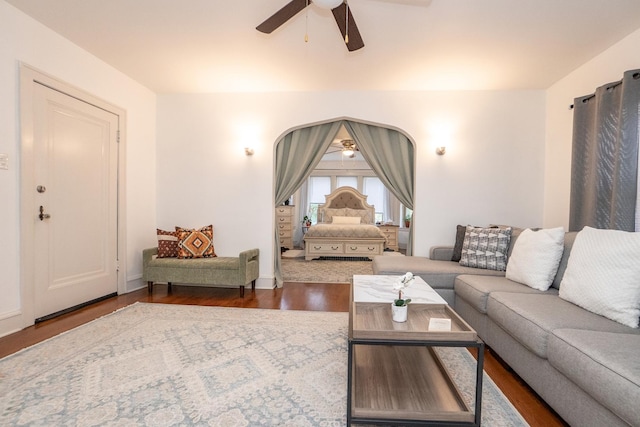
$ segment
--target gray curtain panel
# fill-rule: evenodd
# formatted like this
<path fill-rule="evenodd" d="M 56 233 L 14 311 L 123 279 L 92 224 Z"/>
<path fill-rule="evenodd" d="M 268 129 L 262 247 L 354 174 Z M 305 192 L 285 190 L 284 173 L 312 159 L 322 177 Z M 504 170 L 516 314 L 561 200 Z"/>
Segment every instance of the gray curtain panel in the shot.
<path fill-rule="evenodd" d="M 400 202 L 410 209 L 414 210 L 414 146 L 408 138 L 399 131 L 349 120 L 344 122 L 346 128 L 352 136 L 364 158 L 382 182 L 396 197 Z M 412 238 L 414 221 L 411 221 L 407 246 L 406 255 L 412 255 Z"/>
<path fill-rule="evenodd" d="M 275 161 L 275 204 L 274 209 L 288 199 L 308 177 L 320 161 L 338 132 L 342 122 L 326 123 L 292 131 L 286 135 L 277 143 Z M 281 287 L 283 283 L 281 269 L 281 262 L 279 242 L 276 228 L 274 228 L 275 239 L 274 244 L 274 268 L 277 287 Z"/>
<path fill-rule="evenodd" d="M 603 229 L 615 229 L 635 232 L 636 205 L 638 192 L 638 160 L 640 109 L 640 70 L 625 71 L 622 81 L 600 86 L 593 94 L 574 99 L 574 110 L 569 230 L 578 232 L 585 226 Z"/>

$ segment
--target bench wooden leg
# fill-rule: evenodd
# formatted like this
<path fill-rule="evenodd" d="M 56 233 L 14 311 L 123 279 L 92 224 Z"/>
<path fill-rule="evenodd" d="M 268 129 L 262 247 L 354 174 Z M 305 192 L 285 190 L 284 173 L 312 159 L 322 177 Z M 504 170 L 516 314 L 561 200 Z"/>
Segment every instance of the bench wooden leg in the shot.
<path fill-rule="evenodd" d="M 252 291 L 255 291 L 256 281 L 257 280 L 253 280 L 252 283 Z"/>
<path fill-rule="evenodd" d="M 168 282 L 168 291 L 169 293 L 172 292 L 172 283 L 170 282 Z"/>
<path fill-rule="evenodd" d="M 245 287 L 246 286 L 242 285 L 240 287 L 240 297 L 244 297 L 244 293 Z"/>
<path fill-rule="evenodd" d="M 153 281 L 149 281 L 147 282 L 148 288 L 148 293 L 152 293 L 153 285 Z"/>

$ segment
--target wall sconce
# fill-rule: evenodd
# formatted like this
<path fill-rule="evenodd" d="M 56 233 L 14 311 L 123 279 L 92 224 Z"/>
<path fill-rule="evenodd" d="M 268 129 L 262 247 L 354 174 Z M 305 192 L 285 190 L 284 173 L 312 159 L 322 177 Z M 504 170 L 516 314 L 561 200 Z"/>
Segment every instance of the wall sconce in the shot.
<path fill-rule="evenodd" d="M 254 153 L 254 149 L 249 147 L 245 147 L 244 150 L 245 150 L 245 154 L 248 156 L 252 156 Z"/>
<path fill-rule="evenodd" d="M 446 147 L 444 146 L 440 146 L 436 148 L 436 154 L 439 155 L 444 155 L 446 152 Z"/>

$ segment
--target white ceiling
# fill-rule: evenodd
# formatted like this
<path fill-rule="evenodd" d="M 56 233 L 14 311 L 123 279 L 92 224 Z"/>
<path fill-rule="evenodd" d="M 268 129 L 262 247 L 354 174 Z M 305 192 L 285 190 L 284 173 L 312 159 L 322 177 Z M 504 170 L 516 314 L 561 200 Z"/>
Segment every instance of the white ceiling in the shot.
<path fill-rule="evenodd" d="M 349 53 L 344 45 L 331 12 L 312 5 L 270 35 L 260 33 L 254 28 L 289 1 L 278 0 L 5 0 L 157 93 L 367 90 L 431 90 L 544 89 L 640 27 L 640 0 L 348 0 L 365 45 L 363 49 Z M 306 31 L 310 41 L 303 41 Z"/>

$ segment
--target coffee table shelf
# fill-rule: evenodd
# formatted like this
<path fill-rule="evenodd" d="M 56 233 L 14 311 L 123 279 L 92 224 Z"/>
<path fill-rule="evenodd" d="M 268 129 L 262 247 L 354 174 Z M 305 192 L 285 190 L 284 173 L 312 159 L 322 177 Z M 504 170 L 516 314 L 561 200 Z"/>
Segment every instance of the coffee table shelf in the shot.
<path fill-rule="evenodd" d="M 460 393 L 433 348 L 422 346 L 359 345 L 354 348 L 353 366 L 354 380 L 352 403 L 352 418 L 359 419 L 436 420 L 469 423 L 474 423 L 474 414 L 461 397 Z"/>
<path fill-rule="evenodd" d="M 424 425 L 480 425 L 480 418 L 484 344 L 473 329 L 452 309 L 446 304 L 410 304 L 408 321 L 404 323 L 393 322 L 391 318 L 391 303 L 354 301 L 352 293 L 349 321 L 347 424 Z M 469 408 L 447 369 L 433 347 L 474 347 L 478 349 L 476 373 L 476 392 L 474 408 Z M 431 318 L 451 320 L 450 330 L 428 330 Z"/>

